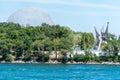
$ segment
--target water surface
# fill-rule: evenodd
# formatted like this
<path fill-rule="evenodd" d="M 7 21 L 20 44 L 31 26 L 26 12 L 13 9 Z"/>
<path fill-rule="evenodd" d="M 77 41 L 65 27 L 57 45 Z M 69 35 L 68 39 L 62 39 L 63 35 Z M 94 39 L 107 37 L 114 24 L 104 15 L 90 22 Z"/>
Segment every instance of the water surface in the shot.
<path fill-rule="evenodd" d="M 0 80 L 120 80 L 120 66 L 114 65 L 81 65 L 83 64 L 75 65 L 70 65 L 56 64 L 52 65 L 48 64 L 0 64 Z"/>

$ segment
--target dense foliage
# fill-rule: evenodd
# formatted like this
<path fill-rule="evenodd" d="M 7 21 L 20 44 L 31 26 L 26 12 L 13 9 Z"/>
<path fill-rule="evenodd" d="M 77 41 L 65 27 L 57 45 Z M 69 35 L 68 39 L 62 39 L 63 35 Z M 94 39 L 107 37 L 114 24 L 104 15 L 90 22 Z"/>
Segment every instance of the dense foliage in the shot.
<path fill-rule="evenodd" d="M 69 51 L 72 50 L 73 43 L 72 42 L 72 37 L 71 35 L 73 34 L 72 30 L 67 27 L 59 26 L 60 25 L 55 25 L 51 26 L 47 24 L 42 24 L 41 26 L 37 26 L 35 27 L 31 26 L 27 27 L 19 25 L 20 24 L 8 23 L 0 23 L 0 55 L 1 55 L 3 60 L 10 61 L 12 56 L 15 57 L 14 60 L 23 60 L 28 61 L 32 59 L 33 58 L 37 60 L 38 61 L 44 61 L 44 59 L 41 59 L 41 55 L 45 57 L 45 59 L 45 61 L 47 61 L 46 59 L 50 59 L 49 58 L 47 55 L 50 53 L 46 54 L 42 54 L 43 52 L 48 51 L 58 51 L 65 50 Z M 7 60 L 6 58 L 7 56 Z"/>
<path fill-rule="evenodd" d="M 64 26 L 56 25 L 49 25 L 44 23 L 40 26 L 24 26 L 17 24 L 13 23 L 9 23 L 3 22 L 5 23 L 0 23 L 0 60 L 3 61 L 9 62 L 17 60 L 28 61 L 47 62 L 52 60 L 55 61 L 59 61 L 65 63 L 69 61 L 74 62 L 72 61 L 81 62 L 98 61 L 96 62 L 105 61 L 112 61 L 116 62 L 120 61 L 119 55 L 118 55 L 120 48 L 120 37 L 118 38 L 114 35 L 113 34 L 109 34 L 108 38 L 107 43 L 102 42 L 102 48 L 101 48 L 105 54 L 105 56 L 101 56 L 99 57 L 97 56 L 93 53 L 89 52 L 89 48 L 90 50 L 93 46 L 95 42 L 94 39 L 95 41 L 93 34 L 84 32 L 85 33 L 79 32 L 75 32 L 73 31 L 69 28 Z M 70 52 L 72 55 L 73 50 L 77 47 L 78 47 L 82 50 L 86 51 L 85 54 L 76 54 L 72 56 L 74 57 L 67 57 L 67 53 Z M 49 56 L 52 55 L 52 57 Z"/>

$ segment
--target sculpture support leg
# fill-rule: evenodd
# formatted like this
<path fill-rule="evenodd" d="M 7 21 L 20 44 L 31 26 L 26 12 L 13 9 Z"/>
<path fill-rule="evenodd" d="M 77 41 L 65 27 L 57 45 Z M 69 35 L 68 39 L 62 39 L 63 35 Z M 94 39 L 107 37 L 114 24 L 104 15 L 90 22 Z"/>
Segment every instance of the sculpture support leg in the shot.
<path fill-rule="evenodd" d="M 98 47 L 98 51 L 102 50 L 101 49 L 100 50 L 101 46 L 102 39 L 100 39 L 99 46 Z"/>

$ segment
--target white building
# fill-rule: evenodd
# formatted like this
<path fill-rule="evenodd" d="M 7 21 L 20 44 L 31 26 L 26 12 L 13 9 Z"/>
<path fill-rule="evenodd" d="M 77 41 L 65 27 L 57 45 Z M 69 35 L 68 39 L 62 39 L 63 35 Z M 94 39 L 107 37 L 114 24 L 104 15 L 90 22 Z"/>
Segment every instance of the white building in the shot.
<path fill-rule="evenodd" d="M 67 53 L 67 57 L 71 57 L 70 56 L 72 57 L 76 54 L 81 54 L 85 55 L 85 50 L 81 50 L 79 47 L 75 47 L 77 48 L 74 48 L 72 55 L 69 51 L 69 53 Z M 99 50 L 90 49 L 89 51 L 93 53 L 94 54 L 96 54 L 96 56 L 104 56 L 105 55 L 103 51 Z"/>

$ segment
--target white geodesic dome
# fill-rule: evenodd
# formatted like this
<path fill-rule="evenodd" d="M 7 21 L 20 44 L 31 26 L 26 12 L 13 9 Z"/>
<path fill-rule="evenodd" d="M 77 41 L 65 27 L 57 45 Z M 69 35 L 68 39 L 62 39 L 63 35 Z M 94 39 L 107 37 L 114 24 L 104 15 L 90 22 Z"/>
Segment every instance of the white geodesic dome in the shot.
<path fill-rule="evenodd" d="M 45 12 L 37 8 L 30 7 L 26 8 L 20 9 L 15 12 L 11 15 L 9 17 L 7 20 L 7 22 L 19 23 L 21 25 L 27 26 L 25 25 L 36 26 L 43 24 L 41 23 L 46 23 L 50 25 L 53 25 L 54 24 L 50 16 Z"/>

